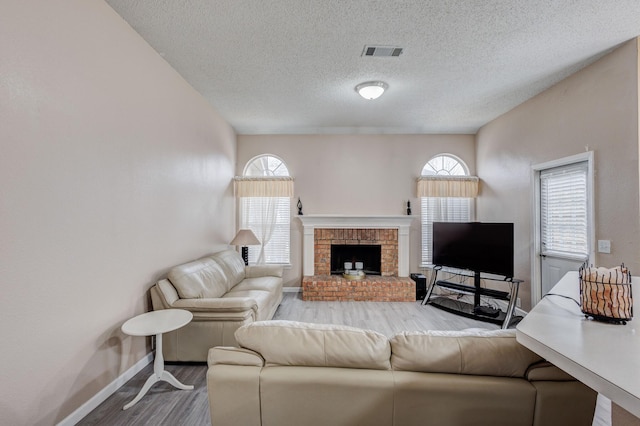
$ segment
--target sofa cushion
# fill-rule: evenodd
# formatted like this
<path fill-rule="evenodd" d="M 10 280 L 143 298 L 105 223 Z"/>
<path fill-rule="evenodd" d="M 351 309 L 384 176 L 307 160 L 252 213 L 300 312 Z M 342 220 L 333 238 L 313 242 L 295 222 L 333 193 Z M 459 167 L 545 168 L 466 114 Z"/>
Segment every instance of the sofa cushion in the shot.
<path fill-rule="evenodd" d="M 390 345 L 386 336 L 376 332 L 352 327 L 326 324 L 313 324 L 290 321 L 259 321 L 239 328 L 234 335 L 240 346 L 258 352 L 265 359 L 266 365 L 286 365 L 353 368 L 389 370 Z"/>
<path fill-rule="evenodd" d="M 232 288 L 231 291 L 259 290 L 268 291 L 273 292 L 277 294 L 282 292 L 282 279 L 277 277 L 269 276 L 263 276 L 265 277 L 253 278 L 246 278 L 241 282 Z"/>
<path fill-rule="evenodd" d="M 245 267 L 245 278 L 252 278 L 268 276 L 277 277 L 282 278 L 284 269 L 282 265 L 266 264 L 261 264 L 259 265 L 250 265 Z"/>
<path fill-rule="evenodd" d="M 204 258 L 174 267 L 168 272 L 168 278 L 182 299 L 201 298 L 215 298 L 224 295 L 228 289 L 226 289 L 224 272 L 216 261 L 209 258 Z"/>
<path fill-rule="evenodd" d="M 392 351 L 391 361 L 392 369 L 397 370 L 442 373 L 515 377 L 524 377 L 525 373 L 530 365 L 541 360 L 539 356 L 518 343 L 515 337 L 515 330 L 476 330 L 474 331 L 426 331 L 404 332 L 397 334 L 390 339 Z"/>
<path fill-rule="evenodd" d="M 274 310 L 273 307 L 278 304 L 280 300 L 277 293 L 261 290 L 244 290 L 240 291 L 232 290 L 224 295 L 222 299 L 230 298 L 251 300 L 255 301 L 257 308 L 256 316 L 255 320 L 265 320 L 269 319 L 269 314 Z"/>
<path fill-rule="evenodd" d="M 209 256 L 210 258 L 217 262 L 224 272 L 226 278 L 224 283 L 226 287 L 226 291 L 228 291 L 233 287 L 242 281 L 245 277 L 245 265 L 241 255 L 236 250 L 225 250 Z"/>

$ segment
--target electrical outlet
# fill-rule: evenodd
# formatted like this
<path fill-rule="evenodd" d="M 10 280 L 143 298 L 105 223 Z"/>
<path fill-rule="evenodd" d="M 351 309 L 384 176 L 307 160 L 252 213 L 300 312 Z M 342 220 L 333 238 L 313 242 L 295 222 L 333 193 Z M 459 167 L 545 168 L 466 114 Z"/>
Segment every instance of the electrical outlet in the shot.
<path fill-rule="evenodd" d="M 611 241 L 609 240 L 598 240 L 598 252 L 601 253 L 611 253 Z"/>
<path fill-rule="evenodd" d="M 518 297 L 516 301 L 516 306 L 517 308 L 521 308 L 521 299 Z"/>

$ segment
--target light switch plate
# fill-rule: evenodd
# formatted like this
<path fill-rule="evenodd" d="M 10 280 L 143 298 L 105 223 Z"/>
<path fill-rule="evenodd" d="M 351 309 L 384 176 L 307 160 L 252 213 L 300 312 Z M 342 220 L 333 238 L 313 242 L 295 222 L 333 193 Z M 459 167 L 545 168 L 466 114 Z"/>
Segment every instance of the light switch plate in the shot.
<path fill-rule="evenodd" d="M 611 241 L 609 240 L 598 240 L 598 252 L 601 253 L 611 253 Z"/>

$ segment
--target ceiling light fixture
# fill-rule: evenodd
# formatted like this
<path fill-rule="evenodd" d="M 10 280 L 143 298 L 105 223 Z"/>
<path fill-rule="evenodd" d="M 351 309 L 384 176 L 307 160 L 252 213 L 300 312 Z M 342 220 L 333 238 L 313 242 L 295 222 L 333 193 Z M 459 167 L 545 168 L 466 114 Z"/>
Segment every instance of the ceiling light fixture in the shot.
<path fill-rule="evenodd" d="M 371 81 L 358 84 L 355 88 L 356 92 L 365 99 L 370 100 L 376 99 L 381 96 L 388 87 L 387 83 L 380 81 Z"/>

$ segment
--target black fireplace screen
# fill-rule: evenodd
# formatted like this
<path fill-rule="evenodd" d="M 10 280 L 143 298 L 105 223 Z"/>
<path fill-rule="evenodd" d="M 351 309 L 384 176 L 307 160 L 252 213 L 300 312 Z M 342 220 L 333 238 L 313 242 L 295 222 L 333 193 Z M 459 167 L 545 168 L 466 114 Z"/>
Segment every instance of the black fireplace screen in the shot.
<path fill-rule="evenodd" d="M 356 269 L 356 262 L 363 262 L 363 270 L 365 274 L 374 275 L 381 275 L 381 245 L 343 245 L 331 245 L 331 274 L 340 274 L 345 273 L 344 262 L 352 262 L 352 268 Z"/>

